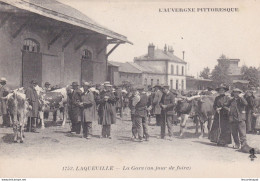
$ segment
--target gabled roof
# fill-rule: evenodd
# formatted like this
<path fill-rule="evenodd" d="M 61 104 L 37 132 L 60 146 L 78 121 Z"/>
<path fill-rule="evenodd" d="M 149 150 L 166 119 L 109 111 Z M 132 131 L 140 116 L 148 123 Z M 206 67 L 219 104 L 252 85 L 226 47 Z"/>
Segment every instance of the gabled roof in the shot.
<path fill-rule="evenodd" d="M 70 24 L 76 26 L 96 32 L 118 40 L 132 44 L 131 42 L 126 39 L 128 38 L 124 36 L 108 29 L 102 26 L 84 14 L 77 10 L 69 6 L 59 2 L 55 0 L 0 0 L 0 1 L 20 9 L 24 10 L 41 15 L 52 19 Z"/>
<path fill-rule="evenodd" d="M 155 69 L 154 69 L 151 67 L 145 67 L 136 63 L 132 62 L 127 62 L 123 63 L 121 62 L 109 61 L 108 64 L 112 66 L 119 67 L 119 72 L 132 73 L 140 74 L 143 73 L 160 74 L 162 73 L 160 72 L 159 72 Z"/>
<path fill-rule="evenodd" d="M 148 67 L 145 67 L 133 62 L 128 62 L 128 63 L 139 70 L 144 73 L 155 73 L 155 70 L 152 69 Z"/>
<path fill-rule="evenodd" d="M 131 65 L 131 64 L 127 62 L 126 63 L 118 62 L 110 61 L 108 62 L 115 66 L 118 66 L 119 68 L 119 72 L 129 73 L 140 74 L 143 72 L 141 71 L 135 67 Z"/>
<path fill-rule="evenodd" d="M 152 58 L 148 56 L 148 54 L 143 55 L 143 56 L 137 57 L 134 59 L 138 61 L 139 60 L 166 60 L 178 63 L 181 63 L 186 64 L 186 62 L 173 54 L 173 53 L 159 49 L 155 49 L 154 52 L 154 57 Z"/>

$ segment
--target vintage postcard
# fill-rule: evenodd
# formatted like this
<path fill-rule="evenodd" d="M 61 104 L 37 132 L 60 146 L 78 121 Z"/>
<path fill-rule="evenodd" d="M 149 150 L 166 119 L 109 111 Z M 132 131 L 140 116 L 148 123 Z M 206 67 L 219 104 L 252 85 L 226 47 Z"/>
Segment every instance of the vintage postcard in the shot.
<path fill-rule="evenodd" d="M 0 0 L 0 178 L 66 178 L 121 177 L 216 178 L 230 177 L 247 179 L 260 177 L 260 32 L 260 2 L 256 0 L 212 0 L 161 0 L 121 0 Z"/>

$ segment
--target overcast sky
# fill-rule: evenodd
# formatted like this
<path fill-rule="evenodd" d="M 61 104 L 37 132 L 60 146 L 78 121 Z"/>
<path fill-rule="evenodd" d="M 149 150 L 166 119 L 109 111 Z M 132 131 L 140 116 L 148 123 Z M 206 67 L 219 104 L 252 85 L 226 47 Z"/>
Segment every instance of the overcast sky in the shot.
<path fill-rule="evenodd" d="M 185 3 L 177 1 L 150 1 L 140 2 L 136 0 L 132 1 L 106 1 L 68 0 L 58 0 L 79 10 L 100 24 L 116 32 L 127 36 L 128 40 L 134 43 L 134 45 L 127 44 L 121 45 L 109 56 L 109 60 L 124 62 L 129 61 L 133 61 L 133 58 L 147 53 L 147 47 L 149 43 L 153 43 L 158 48 L 163 49 L 165 43 L 166 44 L 173 47 L 175 55 L 182 58 L 182 51 L 185 50 L 185 59 L 189 64 L 189 73 L 196 76 L 203 68 L 208 66 L 211 70 L 217 64 L 216 60 L 221 54 L 225 54 L 228 58 L 239 58 L 241 67 L 244 64 L 258 67 L 260 64 L 260 5 L 259 1 L 222 1 L 222 3 L 201 1 L 196 1 L 196 4 L 188 1 Z M 239 13 L 180 13 L 160 13 L 158 8 L 186 8 L 220 7 L 225 8 L 239 8 Z"/>

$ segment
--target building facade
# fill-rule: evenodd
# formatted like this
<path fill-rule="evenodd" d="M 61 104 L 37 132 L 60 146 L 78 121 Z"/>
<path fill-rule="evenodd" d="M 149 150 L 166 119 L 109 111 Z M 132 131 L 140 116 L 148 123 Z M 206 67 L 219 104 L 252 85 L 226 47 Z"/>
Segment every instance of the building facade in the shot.
<path fill-rule="evenodd" d="M 9 86 L 14 88 L 22 86 L 26 87 L 32 79 L 35 79 L 39 85 L 43 85 L 47 81 L 54 85 L 58 85 L 62 86 L 71 84 L 71 82 L 76 81 L 81 82 L 86 81 L 90 81 L 94 83 L 99 83 L 106 80 L 107 64 L 107 58 L 118 45 L 122 43 L 129 42 L 125 36 L 116 33 L 103 27 L 90 19 L 85 15 L 75 9 L 54 0 L 52 2 L 45 0 L 41 1 L 26 1 L 20 0 L 14 1 L 0 0 L 0 70 L 0 76 L 7 78 Z M 115 48 L 111 51 L 107 53 L 107 46 L 110 44 L 116 44 Z"/>
<path fill-rule="evenodd" d="M 144 55 L 139 57 L 135 57 L 134 62 L 139 65 L 146 68 L 150 69 L 155 73 L 151 74 L 147 74 L 147 76 L 144 76 L 145 81 L 149 85 L 154 85 L 158 82 L 161 84 L 167 84 L 169 85 L 171 89 L 184 90 L 186 89 L 186 67 L 187 63 L 182 59 L 181 59 L 174 55 L 174 52 L 172 48 L 167 48 L 165 44 L 164 50 L 159 49 L 155 49 L 155 47 L 153 44 L 149 44 L 148 49 L 148 53 Z"/>

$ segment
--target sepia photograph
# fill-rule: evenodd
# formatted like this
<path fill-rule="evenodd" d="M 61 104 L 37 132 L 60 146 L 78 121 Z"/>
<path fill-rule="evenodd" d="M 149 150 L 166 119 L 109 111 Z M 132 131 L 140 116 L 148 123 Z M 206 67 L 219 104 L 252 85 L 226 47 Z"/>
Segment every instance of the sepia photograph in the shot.
<path fill-rule="evenodd" d="M 23 178 L 96 178 L 236 178 L 247 180 L 260 178 L 260 22 L 260 2 L 256 0 L 160 0 L 18 0 L 0 0 L 0 179 Z"/>

